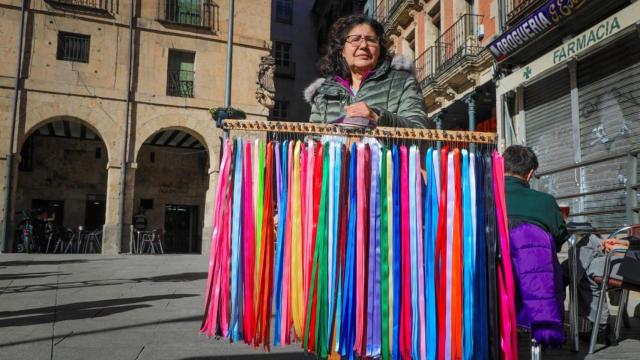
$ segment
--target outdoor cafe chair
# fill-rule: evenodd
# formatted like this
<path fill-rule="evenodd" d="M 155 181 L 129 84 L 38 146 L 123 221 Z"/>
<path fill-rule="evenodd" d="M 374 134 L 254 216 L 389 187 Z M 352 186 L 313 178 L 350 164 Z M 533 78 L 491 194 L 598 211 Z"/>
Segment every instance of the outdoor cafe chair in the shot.
<path fill-rule="evenodd" d="M 92 251 L 92 252 L 97 253 L 101 252 L 101 245 L 102 231 L 100 230 L 95 230 L 86 235 L 84 245 L 84 253 L 88 253 L 89 247 L 91 247 Z"/>
<path fill-rule="evenodd" d="M 640 292 L 640 286 L 635 284 L 627 283 L 623 280 L 614 279 L 610 277 L 612 259 L 614 255 L 625 254 L 628 249 L 616 249 L 606 254 L 604 271 L 602 277 L 595 277 L 594 280 L 601 285 L 600 295 L 595 318 L 599 320 L 606 300 L 608 290 L 617 290 L 621 291 L 620 300 L 614 328 L 614 337 L 616 344 L 619 338 L 621 324 L 624 320 L 626 327 L 629 327 L 628 315 L 626 308 L 630 291 Z M 640 224 L 636 224 L 618 229 L 609 235 L 609 239 L 626 233 L 631 236 L 640 237 Z M 599 326 L 594 325 L 592 331 L 589 349 L 589 355 L 594 353 L 598 335 Z"/>
<path fill-rule="evenodd" d="M 156 248 L 158 249 L 161 254 L 164 254 L 163 246 L 162 244 L 160 235 L 156 229 L 149 232 L 142 233 L 142 241 L 140 251 L 142 254 L 145 250 L 145 245 L 147 250 L 151 255 L 157 253 Z"/>

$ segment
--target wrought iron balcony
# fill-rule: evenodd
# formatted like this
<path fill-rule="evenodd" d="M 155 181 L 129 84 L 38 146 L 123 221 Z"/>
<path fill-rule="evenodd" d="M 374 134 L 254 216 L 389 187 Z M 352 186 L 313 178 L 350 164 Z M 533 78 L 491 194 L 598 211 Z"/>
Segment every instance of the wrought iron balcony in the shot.
<path fill-rule="evenodd" d="M 204 28 L 215 31 L 218 7 L 212 0 L 158 0 L 158 12 L 157 17 L 159 21 L 170 24 Z"/>
<path fill-rule="evenodd" d="M 113 14 L 115 10 L 113 0 L 44 0 L 48 3 L 54 7 L 58 7 L 67 9 L 74 10 L 89 12 L 98 12 L 102 13 Z"/>
<path fill-rule="evenodd" d="M 378 0 L 378 1 L 374 10 L 374 15 L 377 20 L 384 25 L 385 33 L 393 32 L 397 25 L 405 25 L 411 20 L 411 16 L 409 14 L 411 10 L 420 10 L 421 5 L 419 0 Z"/>
<path fill-rule="evenodd" d="M 437 69 L 438 49 L 435 45 L 426 49 L 422 54 L 417 57 L 415 61 L 416 75 L 421 87 L 423 88 L 427 86 L 434 81 L 437 75 Z"/>
<path fill-rule="evenodd" d="M 504 4 L 505 8 L 504 10 L 505 18 L 506 25 L 510 27 L 514 25 L 519 21 L 524 18 L 528 15 L 534 10 L 544 4 L 547 0 L 505 0 Z"/>
<path fill-rule="evenodd" d="M 449 100 L 453 98 L 458 90 L 462 91 L 474 85 L 480 71 L 491 65 L 490 57 L 478 39 L 477 32 L 482 20 L 482 16 L 478 15 L 467 14 L 462 16 L 436 40 L 434 44 L 416 58 L 415 62 L 416 74 L 428 108 L 436 108 L 442 104 L 442 98 Z"/>
<path fill-rule="evenodd" d="M 194 72 L 185 70 L 177 70 L 173 71 L 168 71 L 167 78 L 167 96 L 188 97 L 194 97 Z"/>
<path fill-rule="evenodd" d="M 482 22 L 483 15 L 464 14 L 448 29 L 436 40 L 435 45 L 437 49 L 437 71 L 440 72 L 446 71 L 447 69 L 466 57 L 478 55 L 484 48 L 478 39 L 478 30 Z"/>

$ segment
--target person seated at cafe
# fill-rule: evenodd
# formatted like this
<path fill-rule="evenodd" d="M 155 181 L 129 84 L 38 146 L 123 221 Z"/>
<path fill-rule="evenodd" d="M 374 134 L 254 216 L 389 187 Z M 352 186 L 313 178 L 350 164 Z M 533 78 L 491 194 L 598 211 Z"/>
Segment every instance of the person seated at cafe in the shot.
<path fill-rule="evenodd" d="M 578 313 L 581 318 L 589 321 L 582 321 L 579 334 L 580 339 L 586 342 L 590 342 L 591 329 L 596 321 L 597 308 L 601 294 L 601 284 L 594 280 L 598 277 L 603 278 L 607 253 L 617 249 L 623 249 L 627 251 L 624 257 L 616 256 L 612 257 L 610 268 L 610 278 L 638 285 L 640 286 L 640 239 L 633 236 L 620 239 L 614 238 L 602 239 L 592 234 L 587 243 L 579 247 L 579 262 L 578 267 L 580 274 L 578 280 Z M 613 337 L 613 333 L 608 320 L 610 312 L 605 302 L 599 321 L 598 321 L 600 340 L 607 345 L 611 344 Z"/>
<path fill-rule="evenodd" d="M 145 214 L 145 209 L 141 206 L 138 210 L 138 212 L 134 215 L 133 222 L 134 229 L 138 231 L 145 231 L 147 227 L 147 218 Z"/>
<path fill-rule="evenodd" d="M 365 118 L 377 126 L 385 126 L 415 128 L 434 128 L 433 124 L 428 120 L 423 99 L 418 82 L 413 72 L 413 63 L 408 59 L 401 56 L 392 57 L 383 40 L 384 28 L 377 20 L 363 15 L 356 14 L 340 18 L 331 27 L 329 33 L 329 43 L 326 53 L 319 61 L 319 72 L 323 77 L 316 80 L 304 91 L 305 100 L 311 104 L 310 122 L 335 123 L 344 118 Z"/>
<path fill-rule="evenodd" d="M 554 238 L 556 251 L 560 251 L 562 244 L 568 239 L 569 235 L 563 215 L 554 197 L 546 193 L 531 189 L 529 182 L 539 165 L 537 157 L 531 148 L 519 145 L 511 145 L 503 153 L 505 168 L 505 193 L 509 226 L 513 228 L 523 222 L 539 226 Z"/>

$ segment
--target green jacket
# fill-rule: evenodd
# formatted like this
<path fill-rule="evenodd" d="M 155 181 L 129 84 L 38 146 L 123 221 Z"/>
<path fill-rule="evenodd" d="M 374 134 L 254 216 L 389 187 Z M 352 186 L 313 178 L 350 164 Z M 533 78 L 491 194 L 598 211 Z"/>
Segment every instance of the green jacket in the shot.
<path fill-rule="evenodd" d="M 395 57 L 392 62 L 386 61 L 377 67 L 373 75 L 366 78 L 356 95 L 332 77 L 318 79 L 307 88 L 304 93 L 306 99 L 312 106 L 310 118 L 311 122 L 331 123 L 344 115 L 344 106 L 352 103 L 364 101 L 375 112 L 379 115 L 378 126 L 385 126 L 419 128 L 434 127 L 427 119 L 423 98 L 417 81 L 412 72 L 412 63 L 404 57 Z"/>
<path fill-rule="evenodd" d="M 556 250 L 560 251 L 561 245 L 569 236 L 566 226 L 559 207 L 554 197 L 546 193 L 534 190 L 529 187 L 529 183 L 524 180 L 511 176 L 505 176 L 505 193 L 507 209 L 507 214 L 510 222 L 522 222 L 531 223 L 540 226 L 554 237 L 556 245 Z"/>

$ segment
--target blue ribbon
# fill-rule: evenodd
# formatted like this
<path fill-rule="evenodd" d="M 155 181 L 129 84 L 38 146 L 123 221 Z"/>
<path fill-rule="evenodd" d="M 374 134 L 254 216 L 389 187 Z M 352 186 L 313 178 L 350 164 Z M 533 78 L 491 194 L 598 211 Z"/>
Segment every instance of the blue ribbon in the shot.
<path fill-rule="evenodd" d="M 485 171 L 483 154 L 478 152 L 476 155 L 476 205 L 477 222 L 476 255 L 476 274 L 475 299 L 478 299 L 475 303 L 476 325 L 474 328 L 475 337 L 474 348 L 475 358 L 479 360 L 485 360 L 489 358 L 489 340 L 488 336 L 489 330 L 488 320 L 487 283 L 487 245 L 485 235 L 485 210 L 484 187 Z"/>
<path fill-rule="evenodd" d="M 232 230 L 231 275 L 231 284 L 230 288 L 231 294 L 231 311 L 229 333 L 232 341 L 239 341 L 242 337 L 242 289 L 243 287 L 240 263 L 242 249 L 240 239 L 241 214 L 242 184 L 243 144 L 242 139 L 238 138 L 236 142 L 234 173 L 232 215 Z"/>
<path fill-rule="evenodd" d="M 355 324 L 355 300 L 354 296 L 355 286 L 355 276 L 354 261 L 348 260 L 346 264 L 344 282 L 344 300 L 342 308 L 342 330 L 340 340 L 340 355 L 349 357 L 347 359 L 354 359 Z M 348 232 L 346 248 L 346 259 L 355 259 L 356 217 L 356 189 L 357 185 L 356 176 L 357 144 L 353 143 L 350 152 L 349 183 L 349 205 Z"/>
<path fill-rule="evenodd" d="M 290 141 L 286 140 L 281 144 L 282 160 L 280 165 L 282 170 L 281 192 L 280 203 L 278 206 L 278 218 L 276 259 L 275 261 L 274 276 L 275 282 L 274 286 L 275 290 L 275 294 L 274 298 L 275 306 L 274 339 L 274 346 L 280 345 L 280 340 L 281 336 L 280 332 L 282 319 L 281 309 L 282 297 L 282 283 L 284 256 L 283 257 L 284 247 L 284 235 L 286 227 L 287 198 L 288 170 L 288 146 Z M 280 144 L 275 145 L 280 147 Z"/>

